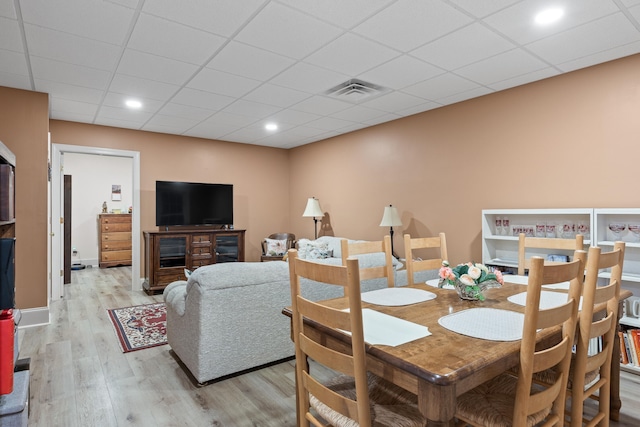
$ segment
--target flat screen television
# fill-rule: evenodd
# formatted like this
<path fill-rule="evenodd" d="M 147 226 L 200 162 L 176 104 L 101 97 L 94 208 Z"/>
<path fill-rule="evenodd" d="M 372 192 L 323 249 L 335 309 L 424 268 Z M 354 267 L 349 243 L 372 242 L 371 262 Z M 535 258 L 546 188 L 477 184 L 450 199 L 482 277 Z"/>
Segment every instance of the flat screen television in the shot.
<path fill-rule="evenodd" d="M 233 185 L 228 184 L 197 183 L 165 181 L 156 181 L 156 226 L 192 226 L 233 225 Z"/>

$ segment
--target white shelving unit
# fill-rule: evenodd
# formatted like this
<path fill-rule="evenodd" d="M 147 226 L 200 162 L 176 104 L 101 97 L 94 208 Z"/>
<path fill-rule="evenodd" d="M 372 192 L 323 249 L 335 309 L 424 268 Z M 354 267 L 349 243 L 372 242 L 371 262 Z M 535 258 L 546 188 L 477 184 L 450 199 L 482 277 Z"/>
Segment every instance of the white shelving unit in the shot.
<path fill-rule="evenodd" d="M 635 297 L 640 297 L 640 235 L 636 235 L 629 230 L 629 225 L 640 225 L 640 209 L 632 208 L 599 208 L 594 210 L 594 245 L 600 246 L 605 250 L 611 250 L 616 240 L 625 241 L 625 257 L 623 269 L 622 287 L 631 291 Z M 623 329 L 636 328 L 640 329 L 640 319 L 632 317 L 624 312 L 619 322 Z M 613 223 L 625 224 L 625 229 L 616 236 L 608 226 Z M 623 369 L 640 375 L 640 368 L 631 364 L 621 365 Z M 601 273 L 601 277 L 609 279 L 609 273 Z"/>
<path fill-rule="evenodd" d="M 557 227 L 567 224 L 584 226 L 588 224 L 589 234 L 585 234 L 585 246 L 599 246 L 605 251 L 612 250 L 615 240 L 625 241 L 625 259 L 623 268 L 622 287 L 632 292 L 634 296 L 640 298 L 640 236 L 630 231 L 628 225 L 640 225 L 640 208 L 579 208 L 577 209 L 495 209 L 482 211 L 482 256 L 484 264 L 505 267 L 517 268 L 518 258 L 518 232 L 524 230 L 535 231 L 537 224 L 553 224 L 556 228 L 556 237 L 565 237 Z M 624 313 L 619 321 L 622 328 L 640 328 L 640 319 Z M 505 215 L 509 220 L 509 228 L 505 234 L 505 230 L 496 231 L 496 217 L 504 219 Z M 608 228 L 611 223 L 625 224 L 624 230 L 616 235 Z M 626 370 L 640 375 L 640 368 L 630 364 L 620 366 Z M 610 277 L 610 272 L 604 272 L 599 276 L 604 280 Z M 534 255 L 546 256 L 545 252 Z"/>
<path fill-rule="evenodd" d="M 536 235 L 536 226 L 545 225 L 545 233 L 543 237 L 551 237 L 551 234 L 547 235 L 547 225 L 555 226 L 555 231 L 548 233 L 555 233 L 554 237 L 560 237 L 573 238 L 579 225 L 589 231 L 585 236 L 585 245 L 590 245 L 591 241 L 590 236 L 593 225 L 593 208 L 579 208 L 577 209 L 495 209 L 482 211 L 482 258 L 484 264 L 504 267 L 517 268 L 518 260 L 518 235 L 520 231 L 529 231 L 532 235 Z M 497 230 L 496 221 L 498 217 L 502 220 L 506 217 L 510 220 L 508 229 Z M 568 225 L 574 229 L 574 233 L 562 231 L 564 225 Z M 534 255 L 547 256 L 544 252 L 531 254 Z"/>

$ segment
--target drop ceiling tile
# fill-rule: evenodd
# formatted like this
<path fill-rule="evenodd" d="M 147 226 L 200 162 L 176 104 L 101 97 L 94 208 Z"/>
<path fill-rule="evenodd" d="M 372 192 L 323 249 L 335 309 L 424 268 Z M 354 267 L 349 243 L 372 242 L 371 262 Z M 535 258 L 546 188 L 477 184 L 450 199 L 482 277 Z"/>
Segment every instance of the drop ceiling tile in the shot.
<path fill-rule="evenodd" d="M 166 133 L 177 134 L 181 134 L 190 129 L 198 123 L 198 121 L 193 119 L 188 119 L 180 117 L 169 116 L 158 114 L 152 117 L 148 122 L 146 122 L 142 128 L 143 130 Z"/>
<path fill-rule="evenodd" d="M 257 87 L 260 83 L 259 81 L 207 68 L 203 68 L 191 79 L 187 85 L 190 88 L 233 97 L 241 97 Z"/>
<path fill-rule="evenodd" d="M 117 72 L 123 74 L 152 80 L 167 83 L 181 85 L 186 81 L 197 71 L 198 67 L 194 65 L 130 49 L 126 49 L 118 66 Z"/>
<path fill-rule="evenodd" d="M 503 90 L 541 80 L 560 74 L 558 70 L 554 67 L 548 67 L 543 69 L 521 75 L 510 79 L 506 79 L 487 86 L 496 91 Z"/>
<path fill-rule="evenodd" d="M 0 79 L 6 87 L 28 90 L 34 90 L 32 86 L 28 75 L 24 75 L 4 72 L 0 71 Z"/>
<path fill-rule="evenodd" d="M 193 119 L 199 122 L 208 118 L 214 114 L 216 110 L 212 110 L 191 106 L 183 105 L 176 103 L 170 102 L 163 106 L 158 112 L 160 114 L 183 118 L 188 119 Z"/>
<path fill-rule="evenodd" d="M 58 112 L 58 114 L 63 113 L 72 113 L 88 115 L 93 116 L 96 112 L 99 105 L 90 103 L 76 101 L 54 97 L 50 97 L 49 100 L 50 104 L 50 108 Z"/>
<path fill-rule="evenodd" d="M 467 0 L 449 0 L 471 14 L 479 18 L 487 16 L 522 0 L 493 0 L 489 1 Z"/>
<path fill-rule="evenodd" d="M 477 83 L 470 81 L 451 73 L 440 75 L 407 88 L 403 92 L 432 101 L 450 96 L 479 87 Z"/>
<path fill-rule="evenodd" d="M 47 80 L 102 90 L 107 88 L 110 77 L 110 73 L 106 71 L 52 60 L 44 58 L 35 57 L 31 57 L 31 64 L 34 80 L 37 79 Z"/>
<path fill-rule="evenodd" d="M 638 6 L 633 7 L 629 9 L 629 11 L 637 22 L 640 22 L 640 0 L 638 0 Z"/>
<path fill-rule="evenodd" d="M 480 60 L 503 52 L 515 48 L 514 44 L 479 23 L 474 23 L 470 25 L 427 44 L 411 52 L 411 54 L 425 61 L 435 64 L 449 71 L 453 70 Z"/>
<path fill-rule="evenodd" d="M 406 109 L 397 111 L 397 114 L 401 115 L 401 117 L 408 116 L 420 113 L 434 109 L 442 106 L 442 104 L 434 102 L 429 101 L 422 104 Z"/>
<path fill-rule="evenodd" d="M 363 123 L 369 126 L 373 126 L 379 124 L 385 123 L 391 121 L 396 120 L 404 116 L 388 113 L 386 113 L 381 116 L 378 117 L 371 120 L 364 121 Z"/>
<path fill-rule="evenodd" d="M 74 35 L 29 24 L 25 24 L 25 33 L 30 55 L 38 56 L 59 61 L 103 70 L 112 71 L 117 64 L 120 56 L 120 47 L 111 44 Z"/>
<path fill-rule="evenodd" d="M 595 65 L 640 53 L 640 42 L 635 42 L 616 48 L 610 49 L 580 58 L 572 61 L 568 61 L 558 65 L 556 67 L 564 72 L 568 72 Z"/>
<path fill-rule="evenodd" d="M 335 38 L 342 32 L 339 28 L 277 3 L 272 2 L 259 12 L 257 16 L 236 36 L 236 40 L 296 59 L 301 59 L 313 52 Z"/>
<path fill-rule="evenodd" d="M 143 12 L 148 13 L 206 31 L 228 37 L 232 36 L 241 27 L 260 9 L 269 2 L 265 0 L 218 0 L 214 1 L 208 0 L 190 0 L 187 8 L 183 3 L 172 0 L 154 0 L 144 2 Z"/>
<path fill-rule="evenodd" d="M 394 48 L 404 53 L 408 52 L 425 43 L 429 42 L 471 22 L 471 18 L 440 0 L 399 0 L 355 28 L 353 31 L 378 42 Z"/>
<path fill-rule="evenodd" d="M 293 106 L 292 109 L 322 116 L 336 113 L 336 112 L 344 110 L 352 106 L 352 104 L 322 96 L 313 96 Z"/>
<path fill-rule="evenodd" d="M 536 25 L 534 21 L 535 14 L 541 11 L 550 2 L 542 3 L 538 0 L 525 0 L 486 18 L 486 22 L 500 32 L 520 44 L 527 44 L 567 30 L 618 11 L 617 7 L 612 0 L 584 0 L 567 2 L 563 18 L 554 24 L 545 26 Z"/>
<path fill-rule="evenodd" d="M 108 92 L 105 97 L 102 105 L 123 109 L 127 111 L 139 112 L 156 113 L 162 107 L 163 103 L 162 101 L 138 97 L 135 98 L 143 104 L 139 109 L 128 109 L 125 104 L 126 101 L 132 97 L 130 96 L 112 92 Z"/>
<path fill-rule="evenodd" d="M 224 111 L 229 113 L 251 117 L 257 119 L 262 119 L 280 110 L 281 108 L 273 106 L 240 99 L 225 108 Z"/>
<path fill-rule="evenodd" d="M 73 113 L 61 111 L 50 109 L 49 114 L 50 119 L 57 120 L 61 120 L 77 122 L 82 123 L 94 123 L 94 116 L 90 114 L 82 113 Z"/>
<path fill-rule="evenodd" d="M 424 103 L 424 99 L 401 92 L 395 91 L 377 97 L 369 101 L 364 101 L 361 105 L 392 113 L 401 110 L 413 107 Z"/>
<path fill-rule="evenodd" d="M 328 131 L 347 128 L 355 124 L 351 121 L 343 120 L 333 117 L 322 117 L 318 119 L 311 122 L 307 123 L 305 127 L 315 128 L 324 130 Z"/>
<path fill-rule="evenodd" d="M 640 41 L 640 31 L 630 23 L 622 13 L 617 13 L 581 26 L 569 31 L 564 32 L 527 45 L 527 48 L 544 59 L 554 64 L 577 59 L 620 46 Z"/>
<path fill-rule="evenodd" d="M 17 19 L 17 16 L 15 8 L 14 3 L 13 1 L 3 1 L 1 2 L 0 3 L 0 16 L 13 19 Z"/>
<path fill-rule="evenodd" d="M 360 78 L 364 80 L 383 87 L 391 89 L 398 90 L 438 75 L 444 73 L 442 69 L 407 55 L 402 55 L 366 72 L 361 74 Z"/>
<path fill-rule="evenodd" d="M 625 6 L 630 7 L 636 5 L 640 5 L 640 0 L 622 0 L 622 2 Z"/>
<path fill-rule="evenodd" d="M 345 74 L 322 68 L 313 65 L 300 62 L 296 64 L 271 80 L 270 82 L 280 86 L 291 88 L 311 94 L 321 94 L 337 85 L 350 79 L 351 77 Z"/>
<path fill-rule="evenodd" d="M 0 49 L 5 49 L 17 52 L 24 52 L 23 43 L 20 28 L 17 20 L 1 17 L 0 18 Z"/>
<path fill-rule="evenodd" d="M 124 94 L 133 97 L 140 97 L 165 101 L 171 98 L 180 88 L 180 86 L 170 84 L 117 73 L 112 80 L 109 89 L 111 92 Z"/>
<path fill-rule="evenodd" d="M 348 121 L 360 123 L 364 123 L 370 120 L 373 120 L 384 115 L 388 114 L 384 111 L 360 105 L 356 105 L 338 113 L 333 117 Z"/>
<path fill-rule="evenodd" d="M 244 97 L 245 100 L 276 106 L 282 108 L 289 107 L 311 96 L 309 94 L 295 90 L 269 84 L 263 84 Z"/>
<path fill-rule="evenodd" d="M 184 132 L 184 135 L 203 138 L 208 139 L 219 139 L 236 129 L 236 127 L 232 125 L 220 123 L 211 123 L 205 121 Z"/>
<path fill-rule="evenodd" d="M 197 107 L 214 110 L 220 110 L 233 102 L 235 99 L 232 97 L 221 95 L 189 88 L 183 88 L 172 98 L 172 102 L 184 105 Z"/>
<path fill-rule="evenodd" d="M 354 34 L 346 33 L 309 56 L 305 58 L 305 62 L 321 67 L 327 68 L 355 77 L 363 72 L 378 66 L 390 60 L 395 57 L 400 56 L 398 52 Z"/>
<path fill-rule="evenodd" d="M 492 93 L 494 91 L 485 87 L 479 87 L 473 89 L 455 94 L 447 97 L 441 98 L 435 101 L 444 105 L 448 105 L 460 102 Z"/>
<path fill-rule="evenodd" d="M 337 0 L 326 0 L 322 1 L 310 0 L 281 0 L 280 2 L 300 11 L 311 15 L 335 25 L 348 29 L 361 22 L 365 19 L 393 2 L 393 0 L 353 0 L 349 1 Z"/>
<path fill-rule="evenodd" d="M 520 49 L 514 49 L 456 70 L 456 74 L 478 83 L 485 85 L 489 85 L 501 81 L 546 68 L 548 65 L 539 59 L 528 53 Z"/>
<path fill-rule="evenodd" d="M 61 93 L 57 98 L 93 104 L 99 104 L 102 100 L 104 92 L 105 91 L 96 89 L 77 86 L 75 85 L 45 80 L 37 79 L 35 82 L 35 90 L 45 93 Z"/>
<path fill-rule="evenodd" d="M 301 125 L 320 118 L 319 115 L 307 113 L 290 109 L 285 109 L 287 110 L 282 110 L 273 114 L 268 117 L 269 120 L 278 123 L 284 123 L 294 125 Z"/>
<path fill-rule="evenodd" d="M 134 124 L 134 122 L 138 126 L 142 126 L 152 117 L 151 113 L 123 108 L 112 107 L 103 105 L 99 110 L 95 121 L 100 121 L 108 119 L 120 120 Z"/>
<path fill-rule="evenodd" d="M 108 117 L 99 117 L 94 120 L 94 124 L 105 126 L 121 128 L 129 129 L 140 130 L 142 126 L 142 123 L 126 120 Z"/>
<path fill-rule="evenodd" d="M 101 41 L 120 46 L 126 39 L 135 11 L 131 9 L 103 1 L 93 0 L 65 0 L 64 5 L 59 3 L 45 0 L 20 1 L 22 16 L 25 22 Z"/>
<path fill-rule="evenodd" d="M 24 75 L 28 77 L 29 71 L 27 65 L 26 58 L 24 53 L 8 50 L 0 49 L 0 72 L 4 72 L 13 74 Z"/>
<path fill-rule="evenodd" d="M 296 62 L 293 59 L 251 46 L 231 41 L 207 64 L 207 67 L 228 73 L 246 77 L 258 80 L 268 80 L 277 74 L 281 72 Z"/>
<path fill-rule="evenodd" d="M 220 111 L 210 117 L 206 121 L 207 123 L 218 124 L 227 124 L 232 125 L 235 127 L 245 127 L 255 123 L 257 119 L 244 115 L 240 115 L 226 111 Z"/>
<path fill-rule="evenodd" d="M 225 38 L 161 18 L 146 14 L 141 14 L 132 33 L 128 44 L 129 48 L 153 54 L 158 56 L 171 58 L 177 60 L 199 65 L 207 60 L 226 42 Z M 194 44 L 194 40 L 199 41 Z"/>

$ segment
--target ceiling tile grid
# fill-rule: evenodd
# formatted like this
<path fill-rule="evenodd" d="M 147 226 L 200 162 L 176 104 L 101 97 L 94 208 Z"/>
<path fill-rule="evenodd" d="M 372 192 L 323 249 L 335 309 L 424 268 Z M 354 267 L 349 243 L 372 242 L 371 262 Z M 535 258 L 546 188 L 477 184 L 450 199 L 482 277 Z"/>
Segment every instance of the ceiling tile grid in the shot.
<path fill-rule="evenodd" d="M 290 148 L 558 75 L 640 52 L 640 0 L 323 0 L 191 0 L 188 7 L 173 0 L 0 0 L 0 85 L 49 93 L 50 118 L 282 148 Z M 534 15 L 549 6 L 562 7 L 565 13 L 559 21 L 542 27 L 534 23 Z M 348 89 L 343 97 L 330 96 L 327 91 L 344 83 Z M 130 97 L 143 103 L 139 110 L 127 109 L 124 104 Z M 269 122 L 279 125 L 276 131 L 264 129 Z M 369 95 L 368 83 L 380 91 Z"/>

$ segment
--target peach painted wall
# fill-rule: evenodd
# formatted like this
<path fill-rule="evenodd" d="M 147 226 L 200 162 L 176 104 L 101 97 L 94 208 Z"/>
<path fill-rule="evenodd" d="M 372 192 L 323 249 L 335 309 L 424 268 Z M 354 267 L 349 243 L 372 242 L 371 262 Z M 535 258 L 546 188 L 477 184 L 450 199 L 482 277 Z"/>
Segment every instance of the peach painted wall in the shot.
<path fill-rule="evenodd" d="M 155 223 L 155 180 L 220 183 L 234 184 L 234 226 L 238 229 L 246 229 L 245 256 L 246 261 L 259 261 L 261 251 L 260 240 L 271 233 L 287 230 L 289 222 L 288 163 L 289 151 L 282 149 L 193 138 L 61 121 L 51 120 L 51 131 L 53 143 L 136 151 L 140 152 L 141 230 L 157 230 Z M 144 272 L 144 255 L 142 251 L 141 255 L 141 271 Z"/>
<path fill-rule="evenodd" d="M 379 226 L 385 204 L 397 205 L 404 225 L 395 229 L 395 250 L 403 256 L 401 235 L 405 232 L 419 236 L 431 236 L 443 231 L 447 234 L 449 256 L 453 262 L 481 259 L 481 209 L 497 208 L 639 207 L 640 200 L 636 186 L 640 176 L 640 54 L 493 94 L 291 150 L 291 207 L 292 229 L 302 235 L 313 235 L 312 220 L 301 216 L 307 197 L 316 196 L 329 216 L 333 235 L 364 239 L 378 239 L 389 230 Z"/>
<path fill-rule="evenodd" d="M 15 190 L 16 194 L 15 207 L 16 213 L 15 234 L 16 238 L 15 273 L 16 307 L 23 308 L 44 307 L 48 306 L 47 293 L 47 223 L 48 219 L 47 208 L 47 175 L 48 129 L 49 124 L 48 111 L 48 94 L 0 87 L 0 139 L 16 156 Z"/>

